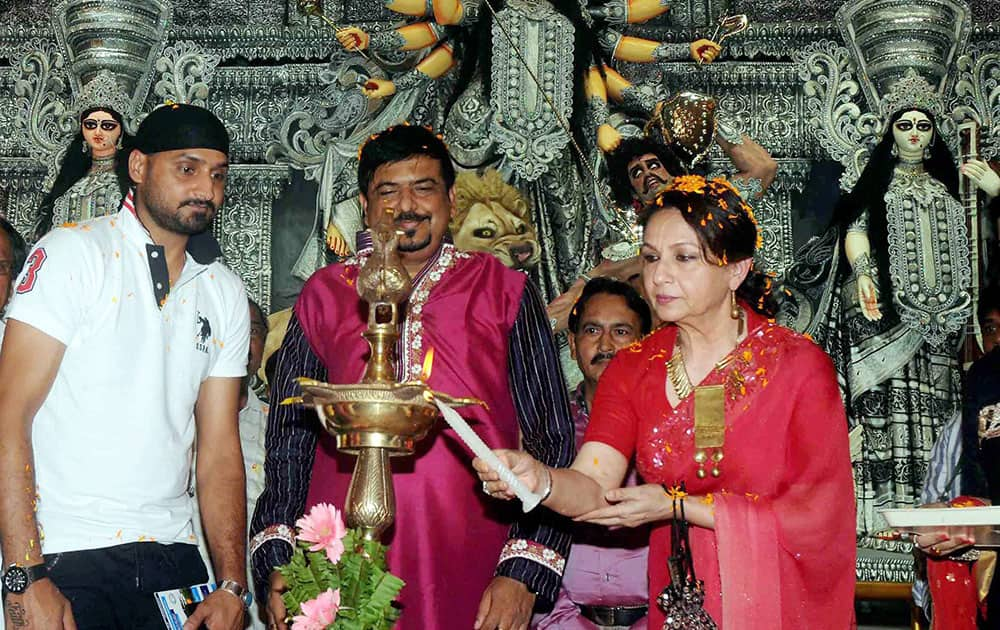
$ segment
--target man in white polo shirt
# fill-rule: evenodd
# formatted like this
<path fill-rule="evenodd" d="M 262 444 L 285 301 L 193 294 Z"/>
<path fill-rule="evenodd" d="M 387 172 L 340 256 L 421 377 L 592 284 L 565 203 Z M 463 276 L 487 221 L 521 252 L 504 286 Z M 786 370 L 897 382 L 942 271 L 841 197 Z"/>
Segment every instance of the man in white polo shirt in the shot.
<path fill-rule="evenodd" d="M 247 361 L 249 322 L 246 293 L 239 278 L 215 259 L 219 252 L 200 251 L 198 245 L 213 241 L 201 237 L 222 205 L 228 164 L 229 137 L 222 123 L 206 109 L 171 104 L 153 111 L 140 125 L 128 170 L 135 185 L 117 214 L 52 230 L 32 251 L 16 285 L 0 360 L 0 531 L 5 568 L 2 581 L 7 628 L 151 629 L 164 627 L 152 593 L 205 582 L 207 576 L 192 529 L 192 506 L 187 490 L 193 441 L 198 440 L 197 482 L 203 523 L 220 589 L 203 602 L 187 627 L 235 630 L 243 627 L 245 600 L 245 482 L 237 423 L 238 399 Z"/>

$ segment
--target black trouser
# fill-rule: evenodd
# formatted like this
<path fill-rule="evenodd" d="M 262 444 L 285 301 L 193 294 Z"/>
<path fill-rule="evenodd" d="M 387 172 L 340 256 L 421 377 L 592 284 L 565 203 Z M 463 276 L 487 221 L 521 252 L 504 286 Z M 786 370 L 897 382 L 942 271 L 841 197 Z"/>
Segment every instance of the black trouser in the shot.
<path fill-rule="evenodd" d="M 187 544 L 132 543 L 106 548 L 44 555 L 49 576 L 70 603 L 78 630 L 164 630 L 165 626 L 154 598 L 154 592 L 185 587 L 206 582 L 208 578 L 206 568 L 196 545 Z"/>

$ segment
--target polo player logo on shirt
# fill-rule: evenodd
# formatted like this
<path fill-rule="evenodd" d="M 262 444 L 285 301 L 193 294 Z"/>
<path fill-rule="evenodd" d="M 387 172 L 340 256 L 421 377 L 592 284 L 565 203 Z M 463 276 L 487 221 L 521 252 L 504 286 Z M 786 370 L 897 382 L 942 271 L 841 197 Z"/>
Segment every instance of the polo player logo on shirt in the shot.
<path fill-rule="evenodd" d="M 212 334 L 211 327 L 209 320 L 199 312 L 197 320 L 196 347 L 200 352 L 209 353 L 208 341 Z"/>

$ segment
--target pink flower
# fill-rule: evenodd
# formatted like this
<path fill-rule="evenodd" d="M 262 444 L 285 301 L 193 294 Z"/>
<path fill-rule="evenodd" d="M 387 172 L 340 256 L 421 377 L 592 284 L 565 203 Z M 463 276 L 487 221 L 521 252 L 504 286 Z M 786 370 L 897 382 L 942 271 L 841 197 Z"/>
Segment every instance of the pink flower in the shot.
<path fill-rule="evenodd" d="M 344 550 L 343 538 L 346 533 L 346 527 L 338 510 L 330 504 L 321 503 L 314 506 L 309 513 L 296 522 L 296 526 L 299 530 L 298 539 L 315 544 L 308 548 L 312 552 L 324 550 L 330 562 L 334 563 L 338 562 Z"/>
<path fill-rule="evenodd" d="M 301 603 L 301 614 L 292 618 L 292 630 L 326 630 L 335 620 L 340 604 L 340 594 L 339 590 L 328 589 L 314 599 Z"/>

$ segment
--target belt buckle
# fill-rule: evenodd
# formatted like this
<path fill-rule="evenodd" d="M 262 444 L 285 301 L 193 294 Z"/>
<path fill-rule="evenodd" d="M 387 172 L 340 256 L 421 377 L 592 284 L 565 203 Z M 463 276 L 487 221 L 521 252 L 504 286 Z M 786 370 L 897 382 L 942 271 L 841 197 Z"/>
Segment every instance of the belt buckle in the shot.
<path fill-rule="evenodd" d="M 647 614 L 649 607 L 644 605 L 630 606 L 597 606 L 579 605 L 584 617 L 599 626 L 630 626 Z"/>

